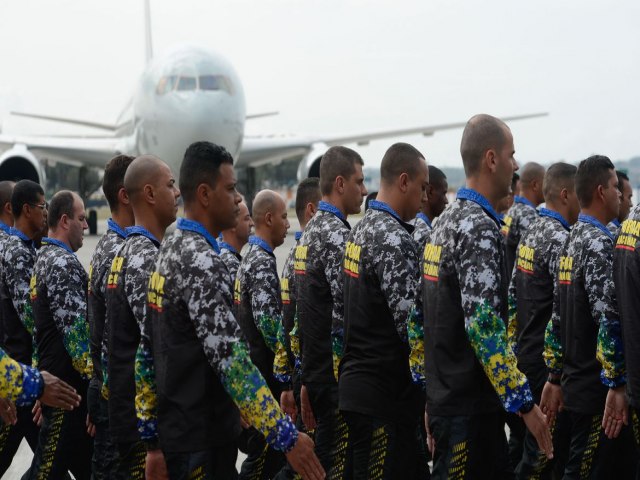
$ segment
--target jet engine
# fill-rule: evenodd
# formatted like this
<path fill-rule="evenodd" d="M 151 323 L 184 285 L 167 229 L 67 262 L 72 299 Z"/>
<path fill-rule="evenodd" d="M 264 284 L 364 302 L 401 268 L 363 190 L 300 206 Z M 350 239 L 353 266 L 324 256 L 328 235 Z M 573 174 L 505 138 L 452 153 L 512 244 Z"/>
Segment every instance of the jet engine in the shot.
<path fill-rule="evenodd" d="M 24 179 L 28 179 L 43 185 L 45 181 L 45 173 L 39 161 L 33 153 L 29 151 L 25 145 L 17 144 L 10 149 L 4 152 L 0 157 L 0 180 L 9 180 L 16 181 Z"/>
<path fill-rule="evenodd" d="M 297 174 L 299 182 L 300 181 L 308 177 L 319 177 L 320 171 L 320 162 L 322 157 L 329 147 L 324 143 L 314 143 L 311 149 L 302 159 L 299 165 Z"/>

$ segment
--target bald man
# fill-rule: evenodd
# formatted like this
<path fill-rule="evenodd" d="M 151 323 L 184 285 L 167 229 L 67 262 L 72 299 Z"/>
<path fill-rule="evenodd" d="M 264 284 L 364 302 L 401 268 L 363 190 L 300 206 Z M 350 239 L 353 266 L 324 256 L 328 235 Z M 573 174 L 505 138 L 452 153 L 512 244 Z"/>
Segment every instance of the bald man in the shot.
<path fill-rule="evenodd" d="M 506 241 L 506 255 L 507 267 L 509 275 L 512 273 L 516 258 L 516 249 L 520 240 L 531 224 L 538 217 L 536 209 L 540 204 L 544 202 L 543 187 L 543 182 L 545 171 L 544 167 L 534 162 L 529 162 L 520 169 L 520 195 L 514 195 L 514 203 L 509 209 L 504 219 L 507 229 L 502 228 Z"/>
<path fill-rule="evenodd" d="M 164 459 L 158 445 L 157 432 L 154 368 L 150 344 L 150 332 L 147 307 L 147 291 L 149 276 L 153 268 L 160 244 L 167 228 L 176 218 L 179 194 L 171 169 L 161 160 L 148 154 L 135 159 L 129 166 L 124 177 L 124 187 L 129 198 L 135 221 L 135 225 L 126 229 L 127 237 L 123 246 L 115 256 L 107 282 L 107 324 L 108 347 L 107 378 L 110 428 L 112 437 L 117 445 L 120 457 L 118 474 L 126 478 L 143 478 L 145 474 L 145 457 L 147 477 L 166 470 Z"/>
<path fill-rule="evenodd" d="M 230 285 L 232 289 L 242 257 L 240 252 L 249 239 L 254 224 L 247 206 L 245 202 L 239 203 L 238 223 L 234 228 L 228 229 L 221 232 L 219 245 L 220 249 L 220 257 L 228 268 L 230 276 Z"/>
<path fill-rule="evenodd" d="M 262 190 L 256 196 L 253 203 L 253 221 L 255 225 L 255 235 L 249 238 L 249 248 L 239 267 L 234 286 L 234 303 L 237 310 L 236 318 L 248 342 L 251 359 L 262 374 L 275 398 L 280 399 L 282 391 L 291 389 L 291 370 L 284 344 L 284 331 L 282 321 L 282 306 L 280 285 L 274 249 L 284 242 L 289 226 L 285 202 L 279 194 L 269 190 Z M 271 447 L 265 448 L 265 441 L 257 431 L 252 430 L 255 434 L 256 441 L 251 443 L 253 447 L 242 466 L 239 478 L 270 478 L 285 465 L 285 456 Z"/>

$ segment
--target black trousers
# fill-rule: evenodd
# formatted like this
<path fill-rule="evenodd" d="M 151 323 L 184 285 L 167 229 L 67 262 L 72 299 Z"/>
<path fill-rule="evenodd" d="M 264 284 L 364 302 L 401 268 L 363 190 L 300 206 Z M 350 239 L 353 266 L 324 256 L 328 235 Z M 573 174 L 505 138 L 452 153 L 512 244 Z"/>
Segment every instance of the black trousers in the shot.
<path fill-rule="evenodd" d="M 505 416 L 503 412 L 497 412 L 470 416 L 429 416 L 429 423 L 430 429 L 435 441 L 435 450 L 433 464 L 432 479 L 502 479 L 512 477 L 507 456 L 506 438 L 504 430 Z"/>
<path fill-rule="evenodd" d="M 601 425 L 603 416 L 602 414 L 591 415 L 568 411 L 568 420 L 570 427 L 570 442 L 568 459 L 563 478 L 567 480 L 576 479 L 601 479 L 609 478 L 610 460 L 612 442 L 605 435 Z"/>
<path fill-rule="evenodd" d="M 350 479 L 350 453 L 348 449 L 349 437 L 346 421 L 338 408 L 338 387 L 336 383 L 323 384 L 319 383 L 311 383 L 306 385 L 310 403 L 316 420 L 316 428 L 314 432 L 315 449 L 314 450 L 327 474 L 327 479 L 335 480 Z"/>
<path fill-rule="evenodd" d="M 94 439 L 94 447 L 92 461 L 92 468 L 93 480 L 111 480 L 128 478 L 118 473 L 118 468 L 119 456 L 117 446 L 111 436 L 109 428 L 108 403 L 102 396 L 101 391 L 102 383 L 95 376 L 90 382 L 87 394 L 87 405 L 90 418 L 95 426 L 96 432 Z"/>
<path fill-rule="evenodd" d="M 235 466 L 237 455 L 237 445 L 233 443 L 227 445 L 215 447 L 209 450 L 204 451 L 181 453 L 176 453 L 164 452 L 166 462 L 170 480 L 185 480 L 189 479 L 208 480 L 236 480 L 238 476 Z"/>
<path fill-rule="evenodd" d="M 93 440 L 86 432 L 86 403 L 82 402 L 79 407 L 70 412 L 61 409 L 44 406 L 42 408 L 42 423 L 39 434 L 39 442 L 31 465 L 29 479 L 57 479 L 64 478 L 68 471 L 72 473 L 76 480 L 88 480 L 91 476 L 91 462 L 93 446 Z"/>
<path fill-rule="evenodd" d="M 276 450 L 269 446 L 261 433 L 252 427 L 242 431 L 239 442 L 245 445 L 245 449 L 247 457 L 242 464 L 238 478 L 242 480 L 267 480 L 272 478 L 285 467 L 286 462 L 286 458 L 283 453 Z"/>
<path fill-rule="evenodd" d="M 39 429 L 33 421 L 32 406 L 27 406 L 23 407 L 17 407 L 17 421 L 16 425 L 2 425 L 0 428 L 0 478 L 3 476 L 10 466 L 23 438 L 26 439 L 32 451 L 35 452 L 37 448 L 38 442 Z"/>
<path fill-rule="evenodd" d="M 144 480 L 145 476 L 146 448 L 145 444 L 140 440 L 135 442 L 121 442 L 117 443 L 118 459 L 116 474 L 117 478 L 136 480 Z"/>
<path fill-rule="evenodd" d="M 396 422 L 348 411 L 341 411 L 348 427 L 348 446 L 352 455 L 350 476 L 355 480 L 371 480 L 412 479 L 417 478 L 417 470 L 418 446 L 416 440 L 416 431 L 418 427 L 415 420 L 414 412 L 408 412 L 408 421 Z"/>

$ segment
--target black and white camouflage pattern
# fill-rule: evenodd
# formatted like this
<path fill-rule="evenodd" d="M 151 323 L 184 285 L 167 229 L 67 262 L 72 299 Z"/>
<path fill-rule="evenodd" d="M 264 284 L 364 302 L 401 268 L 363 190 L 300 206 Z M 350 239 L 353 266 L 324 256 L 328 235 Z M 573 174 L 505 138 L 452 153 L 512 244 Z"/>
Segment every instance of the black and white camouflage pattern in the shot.
<path fill-rule="evenodd" d="M 101 381 L 102 379 L 102 356 L 106 357 L 108 350 L 108 334 L 106 318 L 106 294 L 107 280 L 114 257 L 124 244 L 125 239 L 109 228 L 98 243 L 90 261 L 89 278 L 89 292 L 88 315 L 91 338 L 91 352 L 94 368 L 94 372 Z M 103 305 L 104 311 L 93 307 L 94 302 Z"/>
<path fill-rule="evenodd" d="M 415 228 L 413 233 L 413 237 L 418 247 L 419 254 L 423 253 L 425 245 L 429 242 L 429 240 L 432 230 L 432 225 L 427 224 L 422 218 L 416 217 L 412 223 Z"/>
<path fill-rule="evenodd" d="M 233 288 L 238 269 L 239 269 L 242 258 L 240 255 L 228 249 L 221 245 L 220 250 L 220 257 L 223 262 L 226 266 L 229 272 L 230 278 L 230 286 L 233 291 Z"/>
<path fill-rule="evenodd" d="M 300 242 L 299 238 L 290 250 L 285 260 L 282 271 L 281 277 L 281 286 L 283 309 L 283 325 L 287 334 L 289 334 L 293 328 L 295 320 L 297 301 L 295 277 L 294 271 L 295 251 Z M 287 289 L 285 294 L 284 286 L 282 280 L 286 280 Z M 287 295 L 287 300 L 284 299 L 285 295 Z M 290 345 L 286 348 L 290 349 Z"/>
<path fill-rule="evenodd" d="M 232 355 L 232 346 L 242 338 L 240 328 L 232 312 L 232 287 L 228 281 L 228 270 L 220 257 L 199 233 L 177 229 L 164 240 L 157 258 L 155 270 L 166 279 L 164 288 L 163 309 L 175 312 L 186 321 L 194 323 L 196 332 L 208 361 L 217 374 L 221 375 Z"/>
<path fill-rule="evenodd" d="M 511 218 L 511 221 L 505 241 L 506 242 L 507 256 L 506 254 L 508 272 L 511 276 L 517 253 L 517 247 L 523 235 L 538 216 L 536 209 L 530 205 L 515 201 L 506 214 Z"/>
<path fill-rule="evenodd" d="M 607 226 L 607 227 L 611 233 L 612 233 L 614 238 L 618 238 L 617 237 L 620 231 L 621 226 L 622 225 L 615 221 L 611 221 Z"/>

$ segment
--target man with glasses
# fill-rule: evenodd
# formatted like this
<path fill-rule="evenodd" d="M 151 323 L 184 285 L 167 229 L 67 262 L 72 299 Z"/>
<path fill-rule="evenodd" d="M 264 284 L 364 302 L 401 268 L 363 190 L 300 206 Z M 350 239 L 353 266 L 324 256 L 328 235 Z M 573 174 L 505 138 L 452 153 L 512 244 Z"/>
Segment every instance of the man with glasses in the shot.
<path fill-rule="evenodd" d="M 34 323 L 29 294 L 29 284 L 36 257 L 36 242 L 39 242 L 47 221 L 47 205 L 42 187 L 31 180 L 22 180 L 15 185 L 11 197 L 11 204 L 15 225 L 10 231 L 10 237 L 7 241 L 0 263 L 0 297 L 5 338 L 4 339 L 6 353 L 15 360 L 30 367 L 34 361 L 33 329 Z M 31 405 L 25 405 L 17 408 L 17 422 L 12 428 L 7 437 L 0 444 L 0 474 L 7 470 L 22 439 L 25 438 L 34 452 L 38 442 L 38 428 L 32 420 Z"/>

